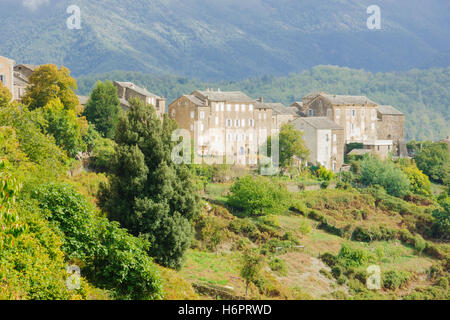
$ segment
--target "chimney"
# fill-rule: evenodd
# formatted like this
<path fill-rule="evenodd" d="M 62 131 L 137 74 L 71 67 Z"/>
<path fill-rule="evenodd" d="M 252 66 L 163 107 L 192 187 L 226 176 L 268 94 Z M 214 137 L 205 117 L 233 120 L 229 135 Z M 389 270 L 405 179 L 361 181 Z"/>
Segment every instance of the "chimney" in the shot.
<path fill-rule="evenodd" d="M 263 97 L 259 97 L 257 100 L 258 102 L 263 103 L 264 103 L 264 101 Z"/>

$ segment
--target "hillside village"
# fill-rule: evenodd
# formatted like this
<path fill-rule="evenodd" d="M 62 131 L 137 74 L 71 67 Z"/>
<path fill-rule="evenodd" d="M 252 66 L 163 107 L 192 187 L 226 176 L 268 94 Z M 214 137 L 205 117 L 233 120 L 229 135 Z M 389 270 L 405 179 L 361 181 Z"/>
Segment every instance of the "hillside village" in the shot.
<path fill-rule="evenodd" d="M 450 292 L 449 165 L 449 139 L 436 143 L 428 141 L 405 141 L 405 116 L 393 106 L 379 104 L 364 96 L 340 95 L 330 92 L 314 91 L 288 106 L 278 102 L 268 102 L 262 97 L 251 97 L 243 92 L 207 88 L 184 93 L 168 104 L 166 98 L 132 82 L 114 81 L 97 82 L 89 97 L 75 94 L 76 82 L 65 67 L 18 64 L 10 58 L 0 57 L 0 236 L 0 299 L 213 299 L 299 299 L 419 299 L 448 300 Z M 260 172 L 265 147 L 273 146 L 273 137 L 280 133 L 302 156 L 290 155 L 281 170 L 266 176 Z M 171 134 L 178 127 L 193 140 L 194 164 L 176 163 L 170 156 L 177 143 Z M 82 286 L 74 290 L 66 288 L 67 264 L 78 267 L 82 276 Z M 378 285 L 371 287 L 375 275 Z M 375 266 L 379 273 L 369 271 Z"/>
<path fill-rule="evenodd" d="M 305 142 L 310 152 L 307 162 L 316 165 L 321 165 L 334 172 L 348 169 L 344 164 L 344 156 L 348 153 L 352 155 L 375 154 L 384 159 L 390 154 L 394 157 L 407 157 L 405 137 L 405 116 L 393 106 L 380 105 L 366 97 L 330 94 L 325 92 L 313 92 L 288 107 L 280 103 L 268 103 L 262 98 L 254 99 L 239 91 L 231 92 L 224 92 L 218 89 L 197 90 L 189 94 L 182 95 L 166 107 L 166 99 L 130 82 L 113 81 L 117 89 L 121 107 L 127 109 L 130 98 L 138 98 L 154 106 L 159 117 L 168 112 L 169 117 L 175 120 L 180 128 L 189 131 L 196 144 L 196 153 L 201 156 L 214 158 L 211 163 L 223 163 L 223 156 L 232 157 L 225 162 L 240 165 L 258 165 L 258 147 L 264 144 L 273 132 L 279 132 L 283 124 L 290 123 L 298 130 L 304 133 Z M 25 95 L 30 76 L 38 66 L 26 64 L 15 65 L 14 60 L 0 56 L 0 79 L 13 94 L 13 99 L 19 101 Z M 89 97 L 78 96 L 80 104 L 86 106 Z M 357 147 L 347 148 L 352 144 L 357 144 Z"/>

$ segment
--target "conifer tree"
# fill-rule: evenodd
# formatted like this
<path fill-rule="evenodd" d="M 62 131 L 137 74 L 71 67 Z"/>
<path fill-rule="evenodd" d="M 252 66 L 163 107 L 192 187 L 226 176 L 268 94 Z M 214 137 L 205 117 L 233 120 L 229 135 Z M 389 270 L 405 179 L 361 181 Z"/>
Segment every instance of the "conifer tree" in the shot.
<path fill-rule="evenodd" d="M 191 224 L 192 219 L 199 213 L 199 197 L 191 180 L 190 174 L 186 165 L 175 165 L 171 159 L 171 151 L 176 142 L 171 142 L 171 133 L 176 127 L 174 121 L 165 116 L 164 121 L 159 120 L 153 107 L 139 100 L 135 99 L 130 101 L 130 110 L 119 117 L 115 138 L 117 146 L 109 168 L 112 174 L 107 185 L 102 185 L 99 192 L 100 207 L 107 212 L 110 219 L 118 221 L 134 235 L 147 238 L 151 243 L 149 254 L 154 257 L 157 262 L 165 266 L 176 268 L 180 267 L 185 250 L 189 247 L 193 232 Z"/>

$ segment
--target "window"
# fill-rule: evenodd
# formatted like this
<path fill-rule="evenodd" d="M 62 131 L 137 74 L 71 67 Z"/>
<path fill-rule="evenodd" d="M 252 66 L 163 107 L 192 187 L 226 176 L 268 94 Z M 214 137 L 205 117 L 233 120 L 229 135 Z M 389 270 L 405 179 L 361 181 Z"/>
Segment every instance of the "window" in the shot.
<path fill-rule="evenodd" d="M 261 113 L 258 113 L 258 119 L 261 120 L 262 118 L 262 117 Z"/>
<path fill-rule="evenodd" d="M 245 127 L 245 119 L 242 119 L 241 122 L 241 126 L 244 127 Z"/>
<path fill-rule="evenodd" d="M 339 119 L 340 117 L 341 110 L 340 109 L 336 109 L 336 118 Z"/>
<path fill-rule="evenodd" d="M 203 131 L 204 130 L 204 126 L 203 123 L 200 123 L 199 126 L 200 131 Z"/>
<path fill-rule="evenodd" d="M 308 111 L 308 116 L 311 116 L 309 117 L 313 116 L 313 111 L 314 110 L 310 109 Z"/>
<path fill-rule="evenodd" d="M 190 126 L 190 130 L 193 131 L 194 131 L 194 126 L 192 123 Z"/>
<path fill-rule="evenodd" d="M 251 132 L 249 135 L 249 141 L 252 142 L 253 140 L 253 135 Z"/>
<path fill-rule="evenodd" d="M 232 120 L 231 119 L 227 119 L 226 121 L 226 125 L 227 127 L 231 127 L 232 125 Z"/>
<path fill-rule="evenodd" d="M 231 111 L 231 104 L 227 104 L 226 107 L 227 107 L 227 111 Z"/>
<path fill-rule="evenodd" d="M 205 114 L 202 110 L 200 113 L 200 119 L 204 119 L 205 118 Z"/>
<path fill-rule="evenodd" d="M 351 127 L 352 133 L 354 130 L 354 124 L 352 122 Z"/>
<path fill-rule="evenodd" d="M 219 117 L 216 116 L 215 119 L 215 124 L 216 126 L 219 125 Z"/>
<path fill-rule="evenodd" d="M 335 145 L 333 148 L 333 154 L 337 154 L 337 148 Z"/>
<path fill-rule="evenodd" d="M 225 103 L 221 103 L 221 111 L 224 111 L 225 105 Z"/>
<path fill-rule="evenodd" d="M 172 117 L 175 117 L 176 112 L 174 111 L 176 110 L 172 110 Z"/>
<path fill-rule="evenodd" d="M 254 119 L 249 119 L 249 126 L 252 127 L 254 126 Z"/>
<path fill-rule="evenodd" d="M 235 107 L 235 111 L 238 112 L 239 110 L 239 104 L 236 104 Z"/>
<path fill-rule="evenodd" d="M 245 105 L 241 105 L 241 111 L 244 112 L 246 111 L 246 106 Z"/>
<path fill-rule="evenodd" d="M 249 111 L 253 111 L 253 106 L 251 103 L 249 106 Z"/>
<path fill-rule="evenodd" d="M 229 141 L 231 140 L 231 135 L 229 132 L 226 137 L 226 140 Z"/>
<path fill-rule="evenodd" d="M 329 136 L 330 135 L 326 134 L 326 142 L 330 141 L 329 140 Z"/>
<path fill-rule="evenodd" d="M 372 130 L 375 130 L 375 123 L 371 123 L 371 126 Z"/>
<path fill-rule="evenodd" d="M 220 107 L 218 102 L 217 104 L 216 102 L 215 108 L 216 112 L 218 112 Z"/>
<path fill-rule="evenodd" d="M 190 118 L 193 119 L 195 118 L 195 113 L 196 112 L 192 111 L 190 113 Z"/>
<path fill-rule="evenodd" d="M 244 155 L 244 147 L 240 147 L 240 152 L 239 150 L 240 155 Z"/>
<path fill-rule="evenodd" d="M 263 117 L 265 121 L 267 119 L 267 115 L 264 111 Z"/>
<path fill-rule="evenodd" d="M 333 141 L 336 142 L 337 140 L 337 136 L 335 133 L 333 136 Z"/>
<path fill-rule="evenodd" d="M 240 121 L 239 123 L 239 119 L 236 119 L 235 122 L 235 127 L 239 127 Z"/>
<path fill-rule="evenodd" d="M 356 113 L 356 111 L 354 110 L 352 110 L 352 117 L 355 117 Z"/>
<path fill-rule="evenodd" d="M 363 119 L 365 116 L 365 110 L 363 110 L 365 109 L 361 110 L 361 115 Z"/>
<path fill-rule="evenodd" d="M 376 111 L 374 108 L 371 112 L 372 121 L 373 120 L 375 120 L 376 116 Z"/>

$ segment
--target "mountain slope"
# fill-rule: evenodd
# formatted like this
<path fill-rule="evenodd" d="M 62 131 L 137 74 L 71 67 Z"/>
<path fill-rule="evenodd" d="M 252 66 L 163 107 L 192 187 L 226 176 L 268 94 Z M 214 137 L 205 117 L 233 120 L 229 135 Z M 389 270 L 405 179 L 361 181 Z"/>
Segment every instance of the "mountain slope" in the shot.
<path fill-rule="evenodd" d="M 50 62 L 67 65 L 76 75 L 121 70 L 128 70 L 182 75 L 207 79 L 237 79 L 267 74 L 282 75 L 303 70 L 319 64 L 331 64 L 375 71 L 406 70 L 415 67 L 448 66 L 450 62 L 450 23 L 447 18 L 450 8 L 450 3 L 445 0 L 430 0 L 425 2 L 417 0 L 378 0 L 382 16 L 382 30 L 368 30 L 366 26 L 367 8 L 373 2 L 368 0 L 244 0 L 188 0 L 135 0 L 131 2 L 123 0 L 98 1 L 80 0 L 75 3 L 81 8 L 82 30 L 69 30 L 66 26 L 66 8 L 74 1 L 64 0 L 36 0 L 32 1 L 0 0 L 0 18 L 3 22 L 3 31 L 0 35 L 0 54 L 12 57 L 18 61 L 37 64 Z M 33 9 L 24 8 L 24 2 L 40 4 Z"/>

